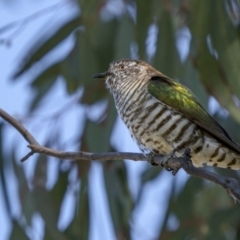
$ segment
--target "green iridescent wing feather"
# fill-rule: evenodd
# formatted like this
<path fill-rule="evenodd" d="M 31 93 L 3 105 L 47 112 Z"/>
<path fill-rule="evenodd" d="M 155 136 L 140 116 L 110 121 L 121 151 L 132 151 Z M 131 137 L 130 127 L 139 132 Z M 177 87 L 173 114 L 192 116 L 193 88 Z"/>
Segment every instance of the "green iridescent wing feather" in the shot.
<path fill-rule="evenodd" d="M 182 114 L 187 118 L 202 128 L 209 133 L 225 143 L 230 147 L 236 151 L 240 153 L 240 147 L 232 140 L 224 129 L 208 114 L 196 99 L 190 90 L 180 84 L 165 76 L 155 75 L 150 80 L 148 83 L 148 92 L 164 105 L 169 106 L 176 111 Z"/>

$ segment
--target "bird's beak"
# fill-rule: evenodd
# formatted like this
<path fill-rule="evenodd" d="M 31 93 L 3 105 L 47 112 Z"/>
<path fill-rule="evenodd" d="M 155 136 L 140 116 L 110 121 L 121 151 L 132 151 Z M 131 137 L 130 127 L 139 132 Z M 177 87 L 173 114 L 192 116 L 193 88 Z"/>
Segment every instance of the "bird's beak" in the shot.
<path fill-rule="evenodd" d="M 93 75 L 93 78 L 105 78 L 110 75 L 112 75 L 107 71 L 103 73 L 100 73 Z"/>

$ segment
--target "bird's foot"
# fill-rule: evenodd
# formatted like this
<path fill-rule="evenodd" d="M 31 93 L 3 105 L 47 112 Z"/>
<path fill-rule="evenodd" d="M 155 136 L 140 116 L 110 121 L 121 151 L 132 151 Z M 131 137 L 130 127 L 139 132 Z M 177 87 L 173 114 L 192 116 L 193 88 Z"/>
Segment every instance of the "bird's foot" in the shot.
<path fill-rule="evenodd" d="M 175 176 L 181 167 L 181 163 L 178 161 L 171 161 L 170 163 L 170 160 L 175 159 L 173 158 L 177 159 L 176 152 L 180 151 L 177 148 L 175 149 L 167 155 L 163 155 L 154 153 L 152 152 L 147 155 L 148 159 L 148 161 L 151 165 L 156 166 L 160 164 L 165 170 L 170 171 L 171 171 L 174 176 Z M 179 158 L 189 159 L 187 160 L 191 159 L 190 149 L 188 148 L 187 147 L 184 151 L 184 154 Z"/>
<path fill-rule="evenodd" d="M 169 165 L 169 160 L 174 159 L 180 158 L 184 158 L 184 161 L 189 160 L 189 158 L 191 162 L 191 154 L 190 148 L 186 148 L 184 151 L 183 155 L 179 157 L 177 157 L 175 153 L 180 150 L 176 149 L 175 148 L 172 152 L 164 157 L 161 163 L 161 166 L 165 168 L 167 171 L 171 171 L 174 176 L 175 176 L 181 167 L 181 162 L 179 161 L 171 162 Z"/>
<path fill-rule="evenodd" d="M 190 148 L 186 148 L 184 151 L 183 157 L 184 157 L 189 160 L 191 161 L 191 149 Z"/>
<path fill-rule="evenodd" d="M 148 163 L 152 165 L 153 166 L 157 166 L 160 164 L 156 162 L 155 163 L 154 158 L 155 156 L 160 155 L 153 152 L 149 152 L 151 153 L 147 154 L 147 159 Z"/>
<path fill-rule="evenodd" d="M 172 171 L 172 169 L 168 167 L 167 168 L 167 163 L 169 159 L 174 158 L 176 158 L 175 151 L 176 153 L 177 149 L 174 149 L 170 154 L 166 155 L 159 154 L 152 152 L 151 151 L 148 155 L 147 153 L 147 159 L 148 163 L 154 166 L 158 166 L 159 164 L 167 170 L 170 171 Z"/>
<path fill-rule="evenodd" d="M 175 153 L 177 150 L 178 149 L 174 149 L 171 153 L 167 155 L 159 154 L 152 152 L 151 151 L 148 155 L 147 153 L 147 159 L 148 163 L 154 166 L 158 166 L 160 164 L 163 168 L 164 166 L 166 170 L 171 171 L 171 169 L 170 168 L 166 168 L 165 166 L 167 163 L 169 159 L 176 157 L 175 154 Z"/>
<path fill-rule="evenodd" d="M 171 171 L 173 175 L 177 175 L 176 174 L 180 168 L 176 166 L 176 167 L 169 166 L 169 160 L 174 158 L 178 158 L 177 157 L 175 153 L 179 150 L 177 149 L 175 149 L 167 155 L 165 155 L 162 159 L 160 164 L 162 164 L 160 165 L 166 169 L 164 170 Z"/>

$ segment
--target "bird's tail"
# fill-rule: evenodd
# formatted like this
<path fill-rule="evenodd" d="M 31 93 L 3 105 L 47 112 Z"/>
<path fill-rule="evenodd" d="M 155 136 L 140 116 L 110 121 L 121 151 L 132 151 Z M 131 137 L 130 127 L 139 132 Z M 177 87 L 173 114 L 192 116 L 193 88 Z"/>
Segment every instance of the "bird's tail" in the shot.
<path fill-rule="evenodd" d="M 226 145 L 221 142 L 218 141 L 214 138 L 209 137 L 205 136 L 203 150 L 194 156 L 192 157 L 193 163 L 194 165 L 199 166 L 203 165 L 205 164 L 209 166 L 213 166 L 222 168 L 226 168 L 236 170 L 240 170 L 240 154 L 235 151 L 231 149 Z"/>

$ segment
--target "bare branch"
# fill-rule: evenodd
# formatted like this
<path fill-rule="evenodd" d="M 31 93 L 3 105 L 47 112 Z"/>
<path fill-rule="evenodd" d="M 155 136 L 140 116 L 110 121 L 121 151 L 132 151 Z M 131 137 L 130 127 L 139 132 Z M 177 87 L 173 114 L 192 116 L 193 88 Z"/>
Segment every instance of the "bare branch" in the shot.
<path fill-rule="evenodd" d="M 167 169 L 171 168 L 173 170 L 173 174 L 175 175 L 175 171 L 181 168 L 188 174 L 192 176 L 211 181 L 225 189 L 228 193 L 228 194 L 234 198 L 234 200 L 240 202 L 240 182 L 233 178 L 229 178 L 215 174 L 215 173 L 208 171 L 204 169 L 194 167 L 192 163 L 190 153 L 190 149 L 186 149 L 184 155 L 181 157 L 172 158 L 168 159 L 167 163 L 163 164 L 166 170 Z"/>
<path fill-rule="evenodd" d="M 24 126 L 11 116 L 2 109 L 0 107 L 0 116 L 6 121 L 19 131 L 24 138 L 25 138 L 28 143 L 38 146 L 40 146 L 40 145 L 35 139 Z"/>
<path fill-rule="evenodd" d="M 120 160 L 127 159 L 137 161 L 145 161 L 147 160 L 146 156 L 141 153 L 117 152 L 100 153 L 80 152 L 67 152 L 59 151 L 49 148 L 38 145 L 39 146 L 33 145 L 28 145 L 28 146 L 33 152 L 42 154 L 55 157 L 58 158 L 68 160 L 85 160 L 89 161 L 94 160 L 104 161 L 111 160 Z"/>
<path fill-rule="evenodd" d="M 15 128 L 19 131 L 29 144 L 31 144 L 27 146 L 32 150 L 21 160 L 22 162 L 26 160 L 35 153 L 38 153 L 59 158 L 59 159 L 74 160 L 85 160 L 89 161 L 94 160 L 102 161 L 113 160 L 120 160 L 127 159 L 137 161 L 147 161 L 148 159 L 144 154 L 140 153 L 132 153 L 124 152 L 126 153 L 116 152 L 100 153 L 78 152 L 66 152 L 60 151 L 45 147 L 40 145 L 31 134 L 26 130 L 23 125 L 4 111 L 5 110 L 0 109 L 0 116 Z M 160 164 L 166 169 L 171 171 L 174 176 L 181 168 L 188 174 L 192 176 L 208 180 L 215 183 L 225 189 L 231 197 L 240 202 L 240 183 L 235 179 L 231 178 L 227 178 L 216 174 L 206 170 L 194 167 L 192 163 L 189 149 L 186 149 L 184 155 L 180 157 L 176 157 L 172 156 L 167 161 L 163 161 L 162 156 L 154 156 L 153 159 L 154 163 Z"/>

